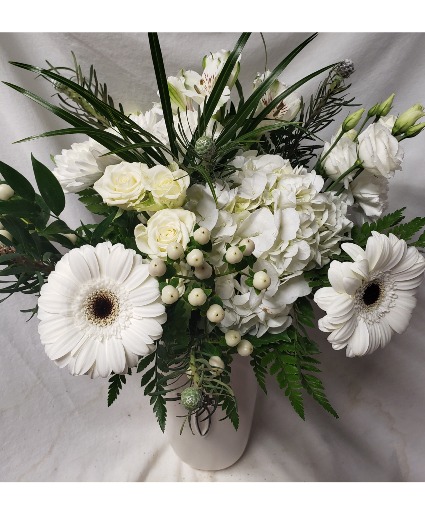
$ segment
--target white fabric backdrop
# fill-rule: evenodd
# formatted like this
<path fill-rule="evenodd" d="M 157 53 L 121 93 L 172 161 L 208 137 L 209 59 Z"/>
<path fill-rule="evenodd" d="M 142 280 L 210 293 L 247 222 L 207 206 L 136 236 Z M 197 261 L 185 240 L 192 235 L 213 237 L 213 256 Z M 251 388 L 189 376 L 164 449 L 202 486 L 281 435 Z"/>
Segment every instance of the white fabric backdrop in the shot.
<path fill-rule="evenodd" d="M 107 381 L 74 378 L 48 360 L 39 342 L 35 319 L 27 324 L 19 309 L 34 306 L 34 299 L 18 295 L 0 305 L 0 479 L 6 481 L 316 481 L 425 481 L 425 345 L 424 286 L 419 293 L 418 305 L 407 333 L 395 337 L 387 348 L 362 359 L 348 360 L 344 353 L 333 351 L 321 333 L 317 338 L 322 350 L 323 374 L 329 398 L 341 416 L 336 421 L 313 402 L 306 401 L 306 423 L 299 419 L 272 380 L 269 384 L 269 396 L 259 394 L 252 433 L 246 453 L 237 464 L 226 470 L 213 473 L 196 471 L 181 463 L 167 444 L 139 387 L 139 377 L 132 376 L 116 403 L 109 410 L 106 405 Z M 44 58 L 57 65 L 70 64 L 70 50 L 74 51 L 84 65 L 95 64 L 100 79 L 107 82 L 111 93 L 129 111 L 148 108 L 157 97 L 146 34 L 51 33 L 47 34 L 0 34 L 0 79 L 21 85 L 47 98 L 52 93 L 46 82 L 7 64 L 10 59 L 43 66 Z M 414 103 L 425 101 L 425 34 L 360 34 L 322 34 L 300 54 L 284 75 L 285 82 L 290 83 L 321 67 L 348 57 L 356 63 L 352 90 L 361 104 L 372 106 L 396 90 L 396 111 L 400 112 Z M 64 125 L 52 115 L 2 84 L 0 88 L 0 109 L 1 159 L 31 178 L 30 153 L 48 165 L 50 155 L 70 146 L 74 138 L 48 139 L 12 146 L 13 141 Z M 390 209 L 408 205 L 408 219 L 425 214 L 423 199 L 425 189 L 424 156 L 425 134 L 403 143 L 406 153 L 403 171 L 391 183 Z M 199 69 L 201 57 L 210 51 L 233 47 L 237 34 L 166 34 L 160 35 L 167 73 L 173 76 L 180 68 Z M 241 79 L 248 89 L 255 72 L 264 70 L 264 55 L 260 35 L 254 34 L 244 51 Z M 270 67 L 304 39 L 306 34 L 266 34 Z M 74 198 L 70 198 L 63 218 L 72 226 L 76 226 L 84 211 Z"/>

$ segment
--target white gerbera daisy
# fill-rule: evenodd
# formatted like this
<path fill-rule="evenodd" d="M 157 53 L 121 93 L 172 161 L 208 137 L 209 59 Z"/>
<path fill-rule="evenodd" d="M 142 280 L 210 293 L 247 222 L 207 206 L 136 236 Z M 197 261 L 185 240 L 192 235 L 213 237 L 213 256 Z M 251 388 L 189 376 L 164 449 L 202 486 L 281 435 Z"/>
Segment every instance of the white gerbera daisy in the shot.
<path fill-rule="evenodd" d="M 388 344 L 394 332 L 401 333 L 405 331 L 416 303 L 415 293 L 422 281 L 425 268 L 425 260 L 416 248 L 407 246 L 406 242 L 391 234 L 387 236 L 373 231 L 367 242 L 365 250 L 352 243 L 345 243 L 340 246 L 355 262 L 331 262 L 328 276 L 332 287 L 319 288 L 313 299 L 328 314 L 318 321 L 320 330 L 331 333 L 327 338 L 335 350 L 346 348 L 347 357 L 362 356 Z"/>
<path fill-rule="evenodd" d="M 160 298 L 158 281 L 149 275 L 149 264 L 143 264 L 141 256 L 119 244 L 113 245 L 107 241 L 94 247 L 87 245 L 73 249 L 60 260 L 42 288 L 38 304 L 39 333 L 47 355 L 61 367 L 67 366 L 73 375 L 87 374 L 93 377 L 106 377 L 113 373 L 123 373 L 137 364 L 139 356 L 148 354 L 152 349 L 152 344 L 162 336 L 162 325 L 166 320 L 165 308 Z"/>

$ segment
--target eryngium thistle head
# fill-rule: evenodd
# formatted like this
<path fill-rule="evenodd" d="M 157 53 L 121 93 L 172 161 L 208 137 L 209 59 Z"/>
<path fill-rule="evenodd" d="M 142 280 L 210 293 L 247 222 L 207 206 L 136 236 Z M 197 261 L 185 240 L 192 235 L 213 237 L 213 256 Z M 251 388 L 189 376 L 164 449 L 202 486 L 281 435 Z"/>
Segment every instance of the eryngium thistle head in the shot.
<path fill-rule="evenodd" d="M 213 139 L 209 137 L 204 135 L 197 140 L 195 144 L 195 150 L 198 155 L 205 158 L 209 158 L 210 157 L 214 154 L 215 150 L 215 145 Z"/>
<path fill-rule="evenodd" d="M 336 67 L 336 71 L 341 77 L 346 78 L 347 78 L 355 71 L 353 62 L 349 59 L 345 59 L 345 60 L 340 62 Z"/>
<path fill-rule="evenodd" d="M 181 394 L 181 404 L 189 411 L 193 411 L 200 407 L 202 402 L 202 393 L 200 389 L 196 387 L 187 387 Z"/>

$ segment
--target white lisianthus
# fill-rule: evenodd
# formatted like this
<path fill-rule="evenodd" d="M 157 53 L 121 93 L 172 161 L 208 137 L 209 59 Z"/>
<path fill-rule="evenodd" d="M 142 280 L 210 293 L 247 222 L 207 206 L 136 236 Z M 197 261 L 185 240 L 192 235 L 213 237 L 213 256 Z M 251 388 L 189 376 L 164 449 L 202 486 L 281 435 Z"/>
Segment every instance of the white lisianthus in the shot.
<path fill-rule="evenodd" d="M 396 120 L 396 116 L 392 115 L 386 115 L 388 116 L 380 117 L 379 119 L 376 123 L 387 127 L 391 132 L 393 128 Z"/>
<path fill-rule="evenodd" d="M 135 231 L 136 245 L 142 253 L 148 254 L 151 258 L 158 257 L 166 258 L 168 245 L 175 242 L 180 243 L 185 250 L 193 231 L 196 221 L 195 215 L 189 211 L 182 209 L 164 209 L 155 213 L 148 221 L 146 225 L 140 224 L 135 227 Z"/>
<path fill-rule="evenodd" d="M 405 241 L 399 239 L 392 234 L 386 235 L 373 231 L 367 242 L 365 250 L 352 243 L 342 243 L 343 250 L 352 258 L 354 262 L 344 262 L 332 261 L 327 275 L 332 286 L 319 289 L 315 294 L 314 299 L 321 309 L 327 312 L 326 316 L 319 320 L 319 329 L 330 333 L 328 340 L 336 351 L 345 348 L 347 357 L 362 356 L 388 344 L 394 332 L 401 334 L 408 326 L 413 309 L 416 304 L 415 293 L 422 281 L 425 268 L 425 260 L 415 247 L 408 247 Z"/>
<path fill-rule="evenodd" d="M 357 146 L 349 136 L 345 135 L 341 137 L 341 138 L 323 161 L 322 164 L 328 176 L 335 181 L 337 179 L 354 165 L 357 159 Z M 326 142 L 324 146 L 322 156 L 326 154 L 334 143 L 338 135 L 332 136 L 331 143 Z M 354 171 L 344 178 L 344 185 L 347 189 L 349 183 L 352 179 L 355 173 Z"/>
<path fill-rule="evenodd" d="M 137 209 L 137 204 L 141 202 L 145 196 L 146 192 L 146 185 L 149 175 L 149 169 L 147 165 L 143 163 L 135 163 L 121 162 L 120 164 L 108 166 L 100 179 L 96 181 L 93 187 L 102 197 L 103 201 L 108 205 L 117 206 L 125 210 Z"/>
<path fill-rule="evenodd" d="M 266 117 L 266 119 L 272 119 L 282 121 L 292 121 L 298 113 L 301 106 L 301 98 L 292 93 L 282 100 Z M 273 101 L 274 99 L 287 90 L 287 86 L 283 83 L 276 79 L 261 99 L 255 114 L 257 115 Z M 262 74 L 257 74 L 253 84 L 255 90 L 270 76 L 271 72 L 269 70 Z"/>
<path fill-rule="evenodd" d="M 186 198 L 186 191 L 190 184 L 190 178 L 187 172 L 177 168 L 173 171 L 166 167 L 158 164 L 149 170 L 149 182 L 148 186 L 156 206 L 148 206 L 151 211 L 164 208 L 177 208 L 182 206 Z"/>
<path fill-rule="evenodd" d="M 75 143 L 71 145 L 71 149 L 63 149 L 60 155 L 55 156 L 54 160 L 56 165 L 53 173 L 66 193 L 72 193 L 79 192 L 91 186 L 102 176 L 104 169 L 99 167 L 99 161 L 95 158 L 101 154 L 96 148 L 96 154 L 93 150 L 93 140 L 89 140 L 81 143 Z"/>
<path fill-rule="evenodd" d="M 373 123 L 358 136 L 358 152 L 359 158 L 365 170 L 377 176 L 381 175 L 387 178 L 391 178 L 396 170 L 401 170 L 401 164 L 404 156 L 404 152 L 400 146 L 398 141 L 391 133 L 390 129 L 381 124 Z"/>
<path fill-rule="evenodd" d="M 388 205 L 388 200 L 389 180 L 382 176 L 376 176 L 364 170 L 350 185 L 350 190 L 354 198 L 355 203 L 354 207 L 359 206 L 363 212 L 367 220 L 377 220 L 383 213 Z"/>

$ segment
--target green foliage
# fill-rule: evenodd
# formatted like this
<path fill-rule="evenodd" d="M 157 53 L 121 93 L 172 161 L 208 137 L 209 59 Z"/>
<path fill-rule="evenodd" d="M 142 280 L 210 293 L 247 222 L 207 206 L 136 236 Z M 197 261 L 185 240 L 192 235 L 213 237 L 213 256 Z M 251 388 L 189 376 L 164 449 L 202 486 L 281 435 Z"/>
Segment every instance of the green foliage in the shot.
<path fill-rule="evenodd" d="M 353 102 L 354 98 L 347 99 L 346 92 L 351 85 L 345 85 L 343 80 L 333 68 L 328 75 L 320 84 L 315 94 L 310 97 L 308 104 L 302 100 L 301 108 L 296 120 L 296 124 L 288 125 L 267 135 L 260 141 L 259 148 L 262 153 L 277 154 L 297 164 L 307 166 L 318 151 L 323 146 L 322 142 L 315 144 L 315 140 L 320 139 L 317 135 L 333 122 L 336 116 L 345 108 L 356 106 Z"/>
<path fill-rule="evenodd" d="M 112 405 L 117 398 L 119 394 L 123 384 L 126 384 L 126 375 L 114 374 L 109 378 L 108 397 L 108 407 Z"/>
<path fill-rule="evenodd" d="M 41 196 L 53 213 L 59 216 L 65 206 L 65 198 L 63 190 L 57 179 L 50 170 L 31 155 L 32 163 L 35 177 Z"/>
<path fill-rule="evenodd" d="M 372 231 L 375 231 L 383 233 L 392 232 L 394 231 L 392 229 L 404 219 L 404 212 L 405 208 L 402 208 L 392 213 L 388 214 L 375 222 L 369 223 L 365 223 L 360 227 L 353 227 L 351 234 L 353 242 L 357 244 L 362 247 L 366 246 L 367 239 L 372 235 Z"/>
<path fill-rule="evenodd" d="M 392 228 L 390 232 L 399 238 L 404 240 L 408 242 L 411 238 L 425 226 L 425 217 L 416 217 L 409 222 L 404 224 L 400 224 Z"/>
<path fill-rule="evenodd" d="M 14 169 L 5 163 L 0 161 L 0 173 L 4 179 L 15 192 L 17 194 L 23 198 L 31 202 L 35 200 L 35 193 L 34 189 L 31 184 L 24 176 Z"/>
<path fill-rule="evenodd" d="M 280 388 L 284 391 L 294 409 L 301 418 L 305 419 L 303 395 L 303 389 L 315 399 L 324 409 L 337 418 L 337 414 L 330 404 L 324 392 L 324 388 L 320 379 L 312 374 L 320 372 L 318 360 L 312 356 L 319 353 L 317 346 L 309 338 L 306 334 L 302 334 L 293 326 L 282 333 L 277 335 L 267 334 L 258 339 L 254 338 L 250 339 L 254 346 L 251 363 L 258 382 L 261 388 L 266 392 L 265 377 L 267 372 L 275 376 Z M 302 319 L 310 321 L 312 316 L 311 307 L 307 306 L 308 300 L 304 300 L 296 307 L 295 311 Z"/>

